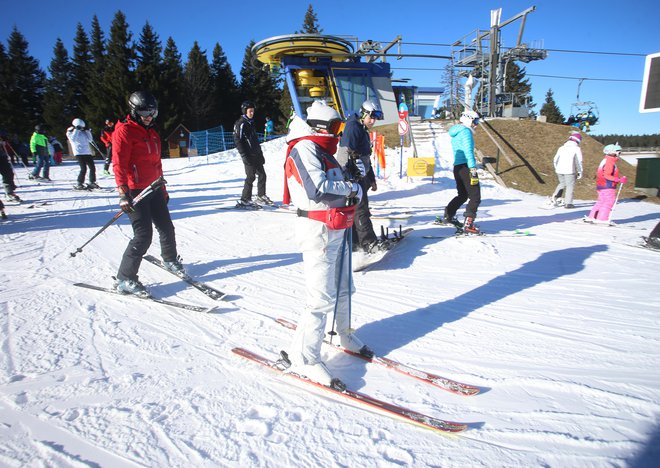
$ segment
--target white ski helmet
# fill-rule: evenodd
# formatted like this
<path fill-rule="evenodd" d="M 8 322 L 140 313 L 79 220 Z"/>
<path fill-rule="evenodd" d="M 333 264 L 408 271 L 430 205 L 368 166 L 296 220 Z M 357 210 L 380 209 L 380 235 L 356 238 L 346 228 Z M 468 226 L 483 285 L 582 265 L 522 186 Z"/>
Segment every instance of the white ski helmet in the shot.
<path fill-rule="evenodd" d="M 78 118 L 77 118 L 72 121 L 72 125 L 77 128 L 80 127 L 80 128 L 84 128 L 85 127 L 85 123 L 82 119 Z"/>
<path fill-rule="evenodd" d="M 373 99 L 368 99 L 363 102 L 360 111 L 360 118 L 362 119 L 367 115 L 371 117 L 376 120 L 383 120 L 384 116 L 383 112 L 379 104 Z"/>
<path fill-rule="evenodd" d="M 470 126 L 478 124 L 479 116 L 476 112 L 468 109 L 467 109 L 461 114 L 460 118 L 460 122 L 464 125 L 470 127 Z"/>
<path fill-rule="evenodd" d="M 617 143 L 618 144 L 612 144 L 606 145 L 603 149 L 603 153 L 606 155 L 619 154 L 622 150 L 621 146 Z"/>
<path fill-rule="evenodd" d="M 329 106 L 323 100 L 315 100 L 311 106 L 307 108 L 307 124 L 312 128 L 318 130 L 324 130 L 331 134 L 336 135 L 338 134 L 342 121 L 340 114 L 334 108 Z"/>

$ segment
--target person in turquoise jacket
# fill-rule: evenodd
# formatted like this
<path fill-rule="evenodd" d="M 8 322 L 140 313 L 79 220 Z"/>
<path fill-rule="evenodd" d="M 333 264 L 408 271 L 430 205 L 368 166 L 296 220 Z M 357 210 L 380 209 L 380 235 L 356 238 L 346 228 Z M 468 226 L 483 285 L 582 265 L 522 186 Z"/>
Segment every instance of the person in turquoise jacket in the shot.
<path fill-rule="evenodd" d="M 39 124 L 35 126 L 35 131 L 30 140 L 30 149 L 33 156 L 36 156 L 37 161 L 34 170 L 29 175 L 29 179 L 39 179 L 47 181 L 52 180 L 49 178 L 50 156 L 48 145 L 48 140 L 45 134 L 43 125 Z M 43 167 L 43 175 L 41 178 L 39 174 Z"/>
<path fill-rule="evenodd" d="M 479 122 L 479 115 L 471 110 L 467 110 L 462 113 L 459 124 L 452 126 L 448 132 L 451 138 L 452 149 L 454 154 L 454 168 L 453 172 L 456 183 L 457 194 L 446 207 L 441 223 L 450 224 L 467 233 L 476 234 L 480 232 L 478 227 L 474 224 L 481 198 L 479 181 L 474 153 L 474 139 L 473 132 Z M 461 223 L 456 217 L 456 212 L 468 199 L 469 201 L 464 214 L 465 222 Z"/>

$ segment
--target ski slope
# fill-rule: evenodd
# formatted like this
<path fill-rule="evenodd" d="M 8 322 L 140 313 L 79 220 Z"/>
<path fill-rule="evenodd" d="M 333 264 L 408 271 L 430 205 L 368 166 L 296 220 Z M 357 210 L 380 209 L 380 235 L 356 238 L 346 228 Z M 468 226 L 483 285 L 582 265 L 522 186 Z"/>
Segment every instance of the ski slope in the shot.
<path fill-rule="evenodd" d="M 353 321 L 360 337 L 379 354 L 424 370 L 481 387 L 482 393 L 469 397 L 458 396 L 328 348 L 324 352 L 329 368 L 353 389 L 442 419 L 470 423 L 467 432 L 449 437 L 311 392 L 230 352 L 237 345 L 273 357 L 288 345 L 292 332 L 274 321 L 278 316 L 296 322 L 303 307 L 302 263 L 294 240 L 293 215 L 282 210 L 250 212 L 220 209 L 238 199 L 245 174 L 236 151 L 191 159 L 164 160 L 179 251 L 190 274 L 229 294 L 213 314 L 199 313 L 73 287 L 76 281 L 109 286 L 132 232 L 125 215 L 74 257 L 70 256 L 118 211 L 117 197 L 111 192 L 76 192 L 71 189 L 79 168 L 72 162 L 51 169 L 52 185 L 29 182 L 24 169 L 17 168 L 24 205 L 6 207 L 10 219 L 0 223 L 1 261 L 0 342 L 0 466 L 308 467 L 313 466 L 413 467 L 518 466 L 652 466 L 660 454 L 660 254 L 623 245 L 647 234 L 659 219 L 658 205 L 630 200 L 620 202 L 613 215 L 619 227 L 595 226 L 572 222 L 587 213 L 591 204 L 579 201 L 577 210 L 541 210 L 544 198 L 500 187 L 482 174 L 483 200 L 477 221 L 485 232 L 528 230 L 533 236 L 425 239 L 423 235 L 449 233 L 451 229 L 430 224 L 454 194 L 448 135 L 436 126 L 418 147 L 418 155 L 437 158 L 436 179 L 399 179 L 399 150 L 387 149 L 388 167 L 371 197 L 374 211 L 414 211 L 406 226 L 415 229 L 392 254 L 371 269 L 354 275 Z M 143 262 L 139 277 L 156 296 L 208 307 L 217 303 L 154 265 Z M 281 201 L 284 142 L 278 139 L 264 144 L 270 198 Z M 101 186 L 113 187 L 112 179 L 99 179 Z M 31 203 L 48 200 L 50 204 L 28 208 Z M 149 252 L 159 257 L 157 240 Z"/>

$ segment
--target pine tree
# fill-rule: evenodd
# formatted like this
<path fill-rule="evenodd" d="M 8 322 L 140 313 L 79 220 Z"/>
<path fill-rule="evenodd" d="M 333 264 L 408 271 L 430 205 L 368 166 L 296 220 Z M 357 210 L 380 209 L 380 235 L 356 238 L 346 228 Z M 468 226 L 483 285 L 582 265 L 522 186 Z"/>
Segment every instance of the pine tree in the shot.
<path fill-rule="evenodd" d="M 125 15 L 119 10 L 115 15 L 111 25 L 110 38 L 107 47 L 107 65 L 103 80 L 103 87 L 111 114 L 124 117 L 127 113 L 127 101 L 130 94 L 137 90 L 134 77 L 133 68 L 135 57 L 134 45 L 131 43 L 132 35 L 129 31 Z"/>
<path fill-rule="evenodd" d="M 9 120 L 11 112 L 10 106 L 9 89 L 11 79 L 9 61 L 4 44 L 0 41 L 0 121 L 3 129 L 13 131 L 14 129 L 5 128 Z"/>
<path fill-rule="evenodd" d="M 231 129 L 238 113 L 240 112 L 240 99 L 237 80 L 234 74 L 221 46 L 217 42 L 213 51 L 213 59 L 210 67 L 213 85 L 214 120 L 218 122 L 227 130 Z"/>
<path fill-rule="evenodd" d="M 547 122 L 549 123 L 564 124 L 565 120 L 561 112 L 554 99 L 552 89 L 549 89 L 547 93 L 546 92 L 545 102 L 540 110 L 540 115 L 546 116 Z"/>
<path fill-rule="evenodd" d="M 305 34 L 321 34 L 323 30 L 319 26 L 318 22 L 318 18 L 313 8 L 312 4 L 309 5 L 304 18 L 302 29 L 301 31 L 296 31 L 296 34 L 302 33 Z"/>
<path fill-rule="evenodd" d="M 449 102 L 446 107 L 447 115 L 457 120 L 464 108 L 464 87 L 460 80 L 457 70 L 453 65 L 453 61 L 451 60 L 445 65 L 442 82 L 449 95 Z M 483 87 L 481 85 L 478 90 L 481 91 Z M 477 96 L 477 101 L 479 101 L 479 96 Z"/>
<path fill-rule="evenodd" d="M 73 107 L 74 97 L 72 66 L 68 56 L 68 53 L 61 39 L 58 38 L 54 47 L 54 55 L 49 67 L 50 78 L 46 82 L 45 92 L 43 102 L 44 114 L 44 120 L 47 126 L 57 138 L 63 141 L 65 130 L 76 115 Z"/>
<path fill-rule="evenodd" d="M 206 51 L 202 51 L 196 40 L 192 48 L 189 53 L 184 73 L 184 81 L 186 100 L 187 121 L 191 122 L 191 130 L 196 131 L 208 128 L 212 111 L 212 100 L 213 90 L 210 69 L 206 55 Z"/>
<path fill-rule="evenodd" d="M 278 77 L 271 74 L 262 67 L 256 68 L 252 65 L 252 55 L 251 50 L 255 42 L 252 40 L 246 48 L 240 74 L 241 78 L 240 89 L 241 95 L 243 100 L 248 99 L 255 103 L 255 124 L 257 129 L 263 129 L 265 122 L 265 116 L 270 116 L 275 122 L 279 121 L 282 115 L 279 108 L 279 104 L 281 93 Z"/>
<path fill-rule="evenodd" d="M 176 127 L 180 123 L 184 120 L 185 111 L 183 103 L 184 99 L 184 80 L 181 56 L 173 39 L 169 36 L 163 53 L 163 57 L 161 83 L 162 89 L 158 99 L 159 103 L 159 115 L 158 119 L 163 130 L 163 137 L 167 137 Z"/>
<path fill-rule="evenodd" d="M 537 104 L 532 103 L 531 85 L 526 77 L 526 73 L 525 69 L 520 67 L 513 61 L 508 61 L 505 67 L 505 76 L 504 89 L 505 93 L 513 93 L 513 104 L 516 106 L 527 105 L 530 110 Z"/>
<path fill-rule="evenodd" d="M 10 132 L 14 132 L 24 139 L 32 135 L 34 126 L 38 123 L 43 123 L 42 110 L 42 102 L 46 77 L 44 72 L 40 69 L 38 61 L 28 53 L 28 42 L 15 26 L 8 40 L 7 66 L 9 78 L 7 88 L 7 97 L 8 105 L 4 123 Z"/>
<path fill-rule="evenodd" d="M 89 120 L 83 110 L 88 106 L 87 89 L 90 80 L 92 68 L 92 58 L 89 39 L 81 23 L 78 23 L 74 40 L 72 63 L 72 80 L 71 80 L 73 100 L 72 107 L 74 114 L 74 118 L 80 118 Z M 86 122 L 88 126 L 92 122 Z"/>
<path fill-rule="evenodd" d="M 153 30 L 148 21 L 143 27 L 139 42 L 136 47 L 137 53 L 137 66 L 135 71 L 138 87 L 149 91 L 156 96 L 160 95 L 161 86 L 160 82 L 160 78 L 162 70 L 162 47 L 159 37 Z"/>
<path fill-rule="evenodd" d="M 107 63 L 106 62 L 106 55 L 104 34 L 100 26 L 97 16 L 93 16 L 90 37 L 90 51 L 92 59 L 92 63 L 90 69 L 90 78 L 87 83 L 86 88 L 86 103 L 83 107 L 83 112 L 92 127 L 98 129 L 97 135 L 99 134 L 106 119 L 117 120 L 119 115 L 114 114 L 113 107 L 105 95 L 104 82 Z"/>

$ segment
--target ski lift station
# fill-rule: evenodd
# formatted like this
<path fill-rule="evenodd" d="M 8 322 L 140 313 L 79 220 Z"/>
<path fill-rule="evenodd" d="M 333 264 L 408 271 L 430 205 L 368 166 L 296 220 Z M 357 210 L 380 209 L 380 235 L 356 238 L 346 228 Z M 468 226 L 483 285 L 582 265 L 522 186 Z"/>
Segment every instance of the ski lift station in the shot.
<path fill-rule="evenodd" d="M 304 117 L 313 100 L 322 99 L 332 106 L 345 118 L 358 111 L 365 99 L 375 99 L 379 102 L 384 113 L 384 120 L 376 122 L 380 125 L 395 123 L 399 119 L 396 100 L 392 87 L 390 65 L 384 61 L 385 54 L 364 55 L 370 51 L 381 52 L 380 44 L 367 41 L 361 44 L 357 50 L 351 42 L 341 37 L 311 34 L 295 34 L 268 38 L 257 43 L 252 48 L 253 57 L 261 63 L 270 67 L 271 72 L 282 73 L 289 89 L 296 114 Z M 384 60 L 378 62 L 374 61 L 379 57 Z M 362 62 L 362 56 L 368 59 Z"/>

